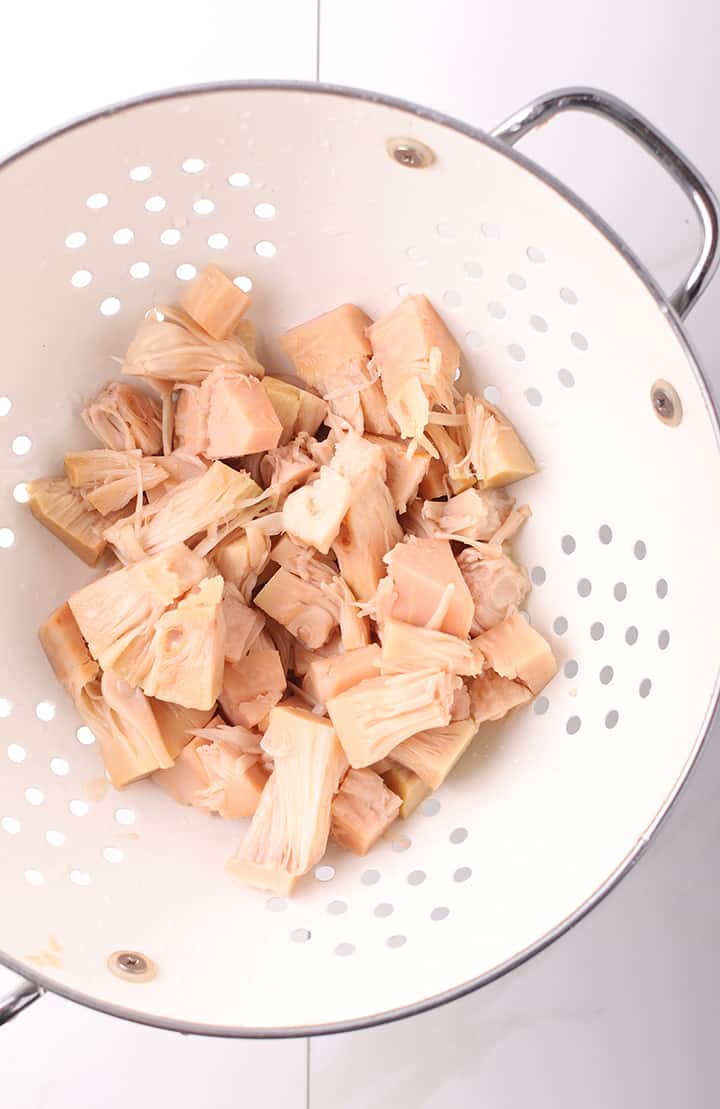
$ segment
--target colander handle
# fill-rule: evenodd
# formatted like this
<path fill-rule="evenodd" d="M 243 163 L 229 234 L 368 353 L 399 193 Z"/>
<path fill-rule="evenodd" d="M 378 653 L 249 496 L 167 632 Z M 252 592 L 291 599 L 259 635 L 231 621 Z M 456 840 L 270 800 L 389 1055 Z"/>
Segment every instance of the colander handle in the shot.
<path fill-rule="evenodd" d="M 29 981 L 23 979 L 13 990 L 0 1000 L 0 1026 L 7 1023 L 44 994 L 43 988 Z"/>
<path fill-rule="evenodd" d="M 492 131 L 492 136 L 512 146 L 524 136 L 559 113 L 570 111 L 592 112 L 610 121 L 632 137 L 668 171 L 691 201 L 700 223 L 701 243 L 695 261 L 688 275 L 670 297 L 670 303 L 681 318 L 686 316 L 711 280 L 717 267 L 720 212 L 717 199 L 706 180 L 670 140 L 663 135 L 646 119 L 623 101 L 609 93 L 586 87 L 568 87 L 551 92 L 534 100 L 516 112 Z"/>

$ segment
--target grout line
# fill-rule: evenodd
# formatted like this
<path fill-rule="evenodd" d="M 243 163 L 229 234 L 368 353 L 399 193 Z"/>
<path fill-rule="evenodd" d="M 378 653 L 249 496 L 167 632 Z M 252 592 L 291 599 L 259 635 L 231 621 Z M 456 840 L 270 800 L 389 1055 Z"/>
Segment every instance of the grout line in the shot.
<path fill-rule="evenodd" d="M 306 1088 L 305 1090 L 306 1096 L 305 1100 L 306 1104 L 306 1109 L 310 1109 L 310 1077 L 311 1055 L 311 1041 L 310 1037 L 306 1037 Z"/>
<path fill-rule="evenodd" d="M 320 79 L 320 50 L 321 28 L 321 0 L 317 0 L 316 7 L 316 68 L 315 77 L 318 82 Z"/>

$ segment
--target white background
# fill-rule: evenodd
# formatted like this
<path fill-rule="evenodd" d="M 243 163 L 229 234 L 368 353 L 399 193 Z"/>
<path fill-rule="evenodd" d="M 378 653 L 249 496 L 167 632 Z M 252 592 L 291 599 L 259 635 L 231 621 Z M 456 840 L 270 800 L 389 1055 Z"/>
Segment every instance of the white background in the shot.
<path fill-rule="evenodd" d="M 307 1042 L 267 1043 L 202 1040 L 124 1024 L 48 997 L 0 1031 L 0 1105 L 5 1109 L 68 1109 L 172 1106 L 343 1109 L 483 1108 L 492 1109 L 677 1109 L 715 1108 L 720 1071 L 716 1044 L 720 987 L 718 864 L 720 818 L 714 785 L 720 774 L 720 735 L 713 733 L 688 787 L 643 860 L 606 902 L 554 947 L 500 982 L 452 1006 L 385 1028 Z M 28 0 L 5 13 L 0 45 L 0 154 L 81 113 L 148 90 L 202 81 L 254 77 L 316 79 L 344 83 L 401 95 L 490 128 L 532 96 L 565 83 L 593 84 L 623 96 L 664 130 L 720 189 L 720 156 L 716 120 L 720 91 L 720 8 L 714 0 L 606 0 L 601 4 L 564 0 L 321 0 L 320 23 L 316 0 L 177 0 L 51 3 Z M 617 228 L 668 287 L 678 280 L 692 255 L 695 229 L 689 210 L 658 169 L 600 121 L 581 117 L 559 120 L 525 143 L 524 150 L 569 182 Z M 720 278 L 687 323 L 718 393 Z M 14 978 L 0 970 L 0 993 Z"/>

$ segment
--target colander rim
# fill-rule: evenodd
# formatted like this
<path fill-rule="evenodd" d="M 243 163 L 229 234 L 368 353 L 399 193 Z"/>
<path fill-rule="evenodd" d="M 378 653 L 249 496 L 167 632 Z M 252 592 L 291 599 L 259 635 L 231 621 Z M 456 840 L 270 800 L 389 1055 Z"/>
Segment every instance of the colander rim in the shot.
<path fill-rule="evenodd" d="M 550 946 L 591 912 L 621 881 L 638 861 L 668 815 L 698 759 L 713 724 L 717 721 L 720 695 L 720 664 L 700 731 L 677 780 L 647 829 L 640 835 L 634 847 L 609 876 L 580 906 L 535 942 L 497 966 L 464 983 L 411 1004 L 353 1019 L 341 1020 L 329 1024 L 250 1028 L 233 1025 L 212 1025 L 141 1012 L 101 1000 L 38 973 L 29 974 L 26 965 L 0 950 L 0 964 L 46 991 L 110 1016 L 179 1033 L 231 1038 L 260 1039 L 287 1039 L 336 1034 L 369 1028 L 415 1016 L 461 998 L 504 976 Z M 401 98 L 331 82 L 272 80 L 229 80 L 179 86 L 128 98 L 89 112 L 46 132 L 0 158 L 0 172 L 35 149 L 99 119 L 165 100 L 222 92 L 243 91 L 266 91 L 316 93 L 373 103 L 403 111 L 455 131 L 485 145 L 511 160 L 553 189 L 592 224 L 627 263 L 649 291 L 680 343 L 699 388 L 713 428 L 716 445 L 720 452 L 720 426 L 718 414 L 701 361 L 681 321 L 663 290 L 622 237 L 568 186 L 514 148 L 477 127 L 449 115 Z"/>

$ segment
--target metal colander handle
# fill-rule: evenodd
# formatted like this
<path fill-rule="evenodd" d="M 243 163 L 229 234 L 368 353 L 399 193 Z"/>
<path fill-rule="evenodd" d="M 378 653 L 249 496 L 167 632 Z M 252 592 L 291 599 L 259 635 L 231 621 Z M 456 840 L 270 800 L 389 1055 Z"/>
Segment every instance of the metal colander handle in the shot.
<path fill-rule="evenodd" d="M 21 979 L 17 986 L 9 993 L 0 999 L 0 1026 L 6 1023 L 23 1011 L 24 1009 L 42 996 L 44 992 L 43 988 L 30 981 Z"/>
<path fill-rule="evenodd" d="M 512 146 L 521 138 L 559 113 L 570 111 L 592 112 L 610 121 L 632 137 L 657 161 L 663 166 L 679 185 L 691 202 L 699 221 L 701 233 L 700 247 L 690 272 L 670 297 L 670 303 L 681 318 L 685 317 L 712 279 L 718 264 L 718 242 L 720 219 L 720 208 L 712 189 L 702 175 L 671 141 L 627 103 L 608 93 L 588 87 L 577 86 L 560 89 L 537 98 L 514 113 L 491 132 L 492 136 Z"/>

